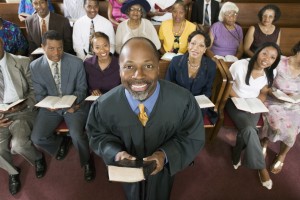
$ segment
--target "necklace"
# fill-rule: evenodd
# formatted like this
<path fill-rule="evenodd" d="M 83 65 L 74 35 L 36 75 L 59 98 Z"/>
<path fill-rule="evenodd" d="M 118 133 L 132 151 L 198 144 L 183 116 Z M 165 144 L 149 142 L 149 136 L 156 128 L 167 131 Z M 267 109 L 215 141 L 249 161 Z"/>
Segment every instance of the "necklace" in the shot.
<path fill-rule="evenodd" d="M 190 64 L 192 63 L 188 60 L 188 64 L 190 67 L 195 69 L 199 68 L 200 65 L 199 64 L 197 65 Z"/>
<path fill-rule="evenodd" d="M 173 33 L 175 36 L 179 36 L 181 32 L 184 22 L 184 20 L 181 24 L 179 29 L 178 32 L 175 32 L 174 28 L 174 24 L 173 27 Z"/>

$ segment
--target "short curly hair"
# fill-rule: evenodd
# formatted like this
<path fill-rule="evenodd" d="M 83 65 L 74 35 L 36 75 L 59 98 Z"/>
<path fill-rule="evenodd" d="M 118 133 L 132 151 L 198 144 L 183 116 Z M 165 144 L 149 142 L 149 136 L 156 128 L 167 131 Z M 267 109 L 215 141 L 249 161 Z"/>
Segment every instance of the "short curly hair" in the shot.
<path fill-rule="evenodd" d="M 279 7 L 273 4 L 268 4 L 266 5 L 259 11 L 257 17 L 258 15 L 259 20 L 262 21 L 262 19 L 263 15 L 266 10 L 273 10 L 275 14 L 273 22 L 275 22 L 279 20 L 281 15 L 281 11 L 280 11 Z"/>

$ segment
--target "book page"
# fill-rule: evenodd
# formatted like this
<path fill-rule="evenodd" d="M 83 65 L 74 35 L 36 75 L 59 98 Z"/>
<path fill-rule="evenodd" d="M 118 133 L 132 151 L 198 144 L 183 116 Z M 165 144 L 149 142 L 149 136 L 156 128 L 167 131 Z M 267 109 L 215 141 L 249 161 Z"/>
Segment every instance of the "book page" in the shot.
<path fill-rule="evenodd" d="M 142 168 L 123 167 L 108 165 L 108 173 L 109 179 L 110 181 L 125 182 L 131 183 L 140 181 L 145 180 L 144 174 Z"/>
<path fill-rule="evenodd" d="M 72 106 L 77 97 L 73 95 L 66 95 L 62 97 L 55 103 L 55 108 L 68 108 Z"/>
<path fill-rule="evenodd" d="M 55 109 L 55 107 L 54 106 L 57 101 L 59 101 L 60 97 L 54 96 L 48 96 L 46 97 L 41 101 L 34 106 L 41 107 Z"/>
<path fill-rule="evenodd" d="M 300 101 L 300 94 L 295 95 L 293 96 L 289 96 L 280 90 L 278 88 L 277 90 L 272 92 L 274 96 L 278 99 L 288 102 L 293 103 L 299 103 Z"/>
<path fill-rule="evenodd" d="M 241 98 L 233 97 L 231 98 L 236 107 L 240 110 L 247 111 L 247 112 L 251 112 L 251 110 L 248 105 L 245 99 Z"/>
<path fill-rule="evenodd" d="M 33 55 L 44 54 L 44 50 L 40 47 L 36 49 L 31 53 Z"/>
<path fill-rule="evenodd" d="M 215 106 L 211 101 L 209 98 L 204 95 L 197 95 L 199 96 L 195 96 L 195 98 L 200 107 L 200 108 L 204 108 L 213 107 Z"/>
<path fill-rule="evenodd" d="M 260 99 L 256 98 L 249 98 L 247 99 L 246 100 L 246 101 L 251 110 L 251 113 L 258 113 L 269 112 L 268 108 L 266 107 Z"/>
<path fill-rule="evenodd" d="M 166 52 L 161 58 L 162 60 L 171 61 L 173 57 L 180 55 L 183 55 L 179 53 L 177 54 L 176 54 L 172 52 Z"/>
<path fill-rule="evenodd" d="M 17 101 L 10 104 L 0 104 L 0 111 L 6 111 L 18 104 L 24 101 L 26 99 L 21 99 L 17 100 Z"/>
<path fill-rule="evenodd" d="M 91 95 L 89 96 L 84 100 L 87 101 L 93 101 L 97 100 L 100 96 Z"/>

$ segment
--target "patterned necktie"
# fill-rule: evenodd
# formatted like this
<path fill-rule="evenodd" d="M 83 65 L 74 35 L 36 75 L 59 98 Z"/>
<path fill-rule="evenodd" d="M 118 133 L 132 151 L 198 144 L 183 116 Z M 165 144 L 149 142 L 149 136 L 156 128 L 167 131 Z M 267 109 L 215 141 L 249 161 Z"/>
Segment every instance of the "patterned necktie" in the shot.
<path fill-rule="evenodd" d="M 140 113 L 139 112 L 138 117 L 143 126 L 146 126 L 147 120 L 148 122 L 148 117 L 144 109 L 144 104 L 140 104 L 138 105 Z"/>
<path fill-rule="evenodd" d="M 204 21 L 204 25 L 209 26 L 210 25 L 209 20 L 208 9 L 208 5 L 210 4 L 206 4 L 205 13 Z"/>
<path fill-rule="evenodd" d="M 4 95 L 4 90 L 5 86 L 4 83 L 4 79 L 1 67 L 1 64 L 0 66 L 0 103 L 3 103 Z"/>
<path fill-rule="evenodd" d="M 60 73 L 59 75 L 58 63 L 53 62 L 55 63 L 52 64 L 54 71 L 53 76 L 56 86 L 59 96 L 60 96 L 62 95 L 61 88 Z"/>
<path fill-rule="evenodd" d="M 89 53 L 92 54 L 92 48 L 91 41 L 92 37 L 95 32 L 93 20 L 91 20 L 90 30 L 89 43 Z"/>
<path fill-rule="evenodd" d="M 45 19 L 42 19 L 42 37 L 47 30 L 46 23 Z"/>

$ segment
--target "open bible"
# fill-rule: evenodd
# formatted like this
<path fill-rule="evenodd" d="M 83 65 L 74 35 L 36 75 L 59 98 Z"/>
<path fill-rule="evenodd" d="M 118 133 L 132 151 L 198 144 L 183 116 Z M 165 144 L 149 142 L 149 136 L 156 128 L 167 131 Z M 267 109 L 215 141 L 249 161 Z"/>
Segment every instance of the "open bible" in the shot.
<path fill-rule="evenodd" d="M 166 52 L 161 58 L 162 60 L 171 61 L 173 57 L 180 55 L 183 55 L 180 53 L 176 53 L 178 54 L 171 52 Z"/>
<path fill-rule="evenodd" d="M 77 97 L 73 95 L 66 95 L 61 97 L 55 96 L 48 96 L 46 97 L 41 101 L 34 106 L 48 108 L 53 109 L 57 109 L 68 108 L 72 106 L 75 101 Z"/>
<path fill-rule="evenodd" d="M 300 101 L 300 94 L 295 95 L 291 96 L 288 95 L 281 91 L 282 90 L 277 89 L 277 90 L 272 92 L 274 96 L 278 99 L 288 102 L 293 103 L 299 103 Z"/>
<path fill-rule="evenodd" d="M 0 104 L 0 111 L 6 111 L 15 106 L 23 102 L 25 99 L 21 99 L 17 100 L 17 101 L 10 104 Z"/>
<path fill-rule="evenodd" d="M 91 96 L 86 97 L 85 101 L 93 101 L 97 100 L 100 96 L 93 95 L 89 95 Z"/>
<path fill-rule="evenodd" d="M 204 108 L 213 107 L 215 106 L 211 101 L 209 98 L 204 95 L 197 95 L 199 96 L 195 96 L 195 98 L 200 107 L 200 108 Z"/>
<path fill-rule="evenodd" d="M 233 97 L 231 98 L 236 107 L 240 110 L 241 110 L 252 113 L 260 113 L 269 112 L 268 108 L 266 107 L 260 99 L 256 98 L 241 98 Z"/>
<path fill-rule="evenodd" d="M 147 177 L 155 170 L 156 166 L 156 162 L 154 161 L 133 160 L 124 159 L 114 163 L 114 165 L 108 165 L 108 173 L 109 179 L 110 181 L 123 182 L 131 183 L 146 180 Z"/>

